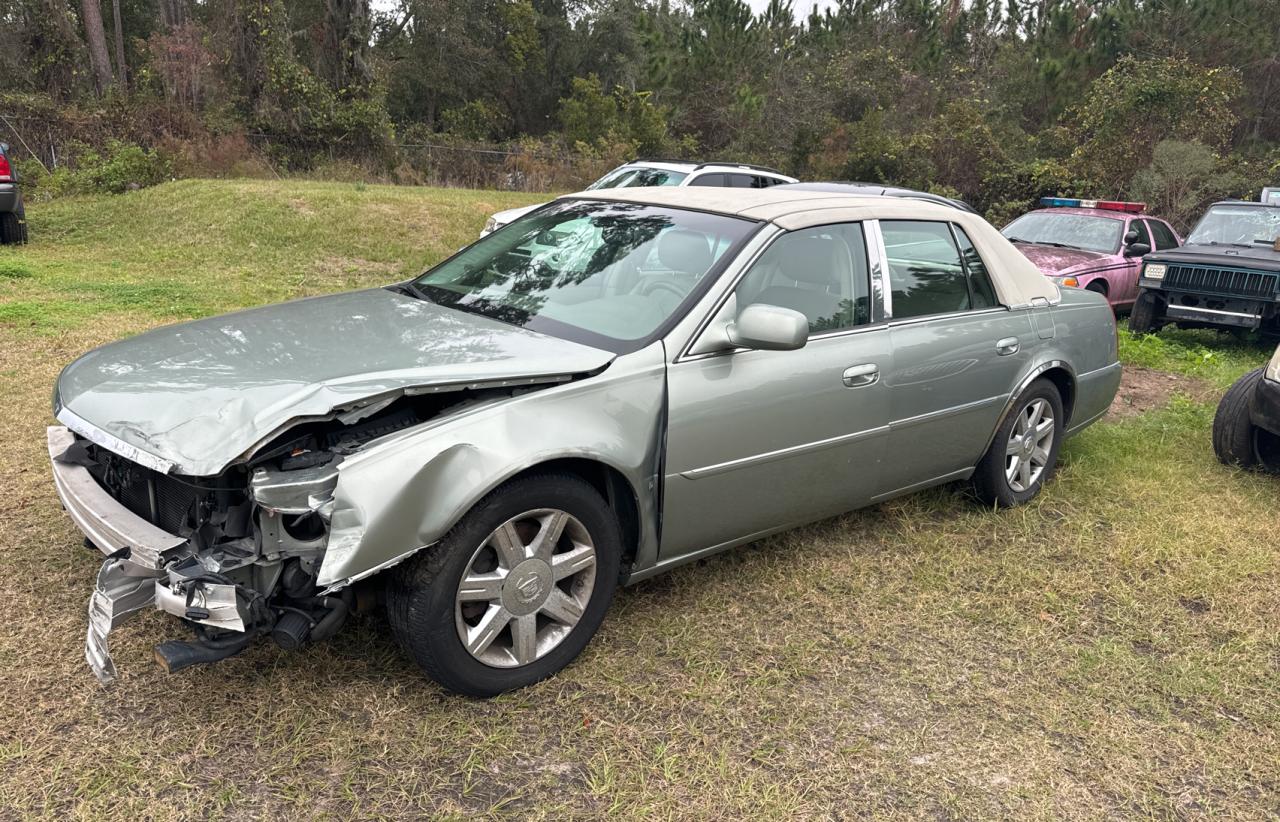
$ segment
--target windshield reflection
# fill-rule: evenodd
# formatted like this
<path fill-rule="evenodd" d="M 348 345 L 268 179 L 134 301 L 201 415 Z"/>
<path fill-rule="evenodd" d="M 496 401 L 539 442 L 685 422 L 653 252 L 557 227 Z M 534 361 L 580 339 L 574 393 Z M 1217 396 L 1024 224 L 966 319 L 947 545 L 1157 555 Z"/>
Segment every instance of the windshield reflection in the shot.
<path fill-rule="evenodd" d="M 731 217 L 634 204 L 578 200 L 561 202 L 526 216 L 484 238 L 412 283 L 414 290 L 427 299 L 452 308 L 476 313 L 516 325 L 613 350 L 652 337 L 702 291 L 712 270 L 755 230 L 757 223 Z"/>

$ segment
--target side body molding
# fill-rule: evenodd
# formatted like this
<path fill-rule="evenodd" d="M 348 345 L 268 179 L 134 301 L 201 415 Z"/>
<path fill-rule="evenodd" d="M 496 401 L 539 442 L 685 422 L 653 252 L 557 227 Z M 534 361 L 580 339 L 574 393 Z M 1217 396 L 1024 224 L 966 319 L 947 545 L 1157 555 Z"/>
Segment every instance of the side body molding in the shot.
<path fill-rule="evenodd" d="M 500 484 L 527 469 L 558 459 L 586 459 L 606 465 L 621 474 L 633 490 L 640 521 L 636 566 L 656 561 L 662 423 L 665 404 L 665 353 L 661 341 L 642 350 L 619 357 L 601 374 L 571 383 L 534 391 L 390 435 L 343 462 L 339 468 L 328 544 L 317 582 L 330 591 L 391 566 L 443 537 L 473 505 Z"/>

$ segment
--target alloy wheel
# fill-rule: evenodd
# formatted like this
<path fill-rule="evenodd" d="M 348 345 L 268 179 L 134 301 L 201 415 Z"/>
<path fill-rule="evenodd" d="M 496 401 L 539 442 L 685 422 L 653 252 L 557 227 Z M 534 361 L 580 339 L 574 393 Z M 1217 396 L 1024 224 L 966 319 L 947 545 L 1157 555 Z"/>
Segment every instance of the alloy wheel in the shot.
<path fill-rule="evenodd" d="M 590 534 L 578 519 L 559 509 L 535 509 L 513 517 L 494 530 L 475 551 L 467 565 L 456 594 L 455 615 L 458 636 L 469 653 L 484 664 L 503 669 L 527 665 L 549 653 L 573 631 L 590 600 L 596 577 L 596 550 Z"/>
<path fill-rule="evenodd" d="M 1048 465 L 1056 431 L 1052 408 L 1046 399 L 1038 398 L 1033 400 L 1020 410 L 1010 434 L 1006 448 L 1005 476 L 1010 488 L 1017 493 L 1022 493 L 1033 487 L 1043 475 Z"/>

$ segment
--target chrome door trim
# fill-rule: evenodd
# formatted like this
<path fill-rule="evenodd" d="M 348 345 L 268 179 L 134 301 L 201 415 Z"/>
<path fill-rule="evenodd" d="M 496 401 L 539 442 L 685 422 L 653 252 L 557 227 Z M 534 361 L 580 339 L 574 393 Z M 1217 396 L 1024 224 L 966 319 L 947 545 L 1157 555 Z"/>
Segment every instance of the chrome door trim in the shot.
<path fill-rule="evenodd" d="M 798 445 L 702 467 L 681 473 L 684 478 L 694 480 L 729 472 L 735 470 L 827 448 L 853 442 L 888 433 L 891 427 L 887 425 Z"/>
<path fill-rule="evenodd" d="M 891 422 L 888 427 L 893 430 L 897 430 L 932 421 L 939 418 L 978 409 L 1006 400 L 1006 395 L 998 395 L 966 403 Z"/>
<path fill-rule="evenodd" d="M 966 317 L 981 316 L 990 314 L 1007 313 L 1013 310 L 1004 306 L 995 307 L 978 310 L 968 310 L 927 315 L 889 321 L 890 327 L 898 327 L 925 322 L 947 319 Z"/>

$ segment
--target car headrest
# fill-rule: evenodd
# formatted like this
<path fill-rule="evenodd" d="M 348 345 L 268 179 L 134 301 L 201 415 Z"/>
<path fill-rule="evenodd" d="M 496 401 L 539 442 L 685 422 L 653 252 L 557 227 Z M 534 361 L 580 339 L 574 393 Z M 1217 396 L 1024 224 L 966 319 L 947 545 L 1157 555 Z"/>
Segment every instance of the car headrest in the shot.
<path fill-rule="evenodd" d="M 849 270 L 850 264 L 848 251 L 843 242 L 835 238 L 814 236 L 810 236 L 803 241 L 790 244 L 786 261 L 782 266 L 782 275 L 799 282 L 827 286 L 840 281 L 840 274 Z"/>
<path fill-rule="evenodd" d="M 699 232 L 680 229 L 673 229 L 663 233 L 659 239 L 657 251 L 659 260 L 664 267 L 672 271 L 696 275 L 703 275 L 712 265 L 712 255 L 706 236 Z"/>

